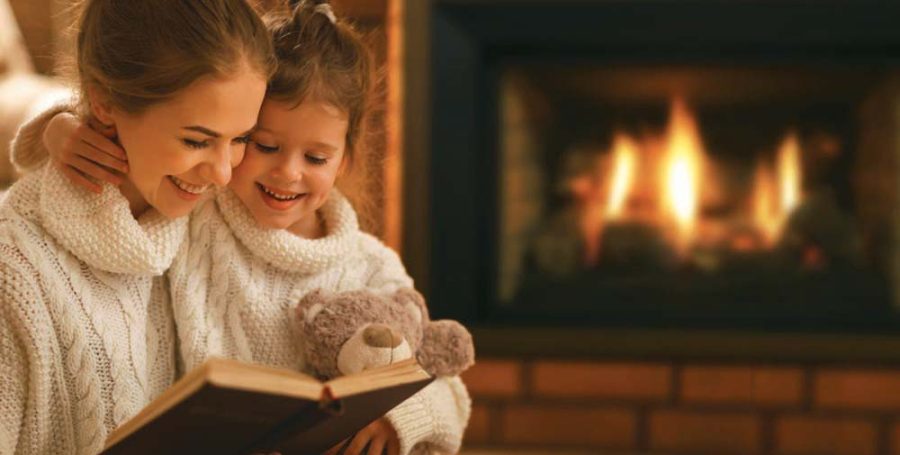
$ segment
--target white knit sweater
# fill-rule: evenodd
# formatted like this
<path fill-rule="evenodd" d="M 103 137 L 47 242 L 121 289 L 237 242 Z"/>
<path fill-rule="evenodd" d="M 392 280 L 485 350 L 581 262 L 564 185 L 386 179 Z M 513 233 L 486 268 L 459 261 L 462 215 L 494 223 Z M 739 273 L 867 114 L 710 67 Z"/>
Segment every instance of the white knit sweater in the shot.
<path fill-rule="evenodd" d="M 211 356 L 219 356 L 298 370 L 303 370 L 303 361 L 296 348 L 297 335 L 292 323 L 293 308 L 307 292 L 317 288 L 338 291 L 366 288 L 389 291 L 413 285 L 397 255 L 375 238 L 360 231 L 353 208 L 338 195 L 323 208 L 328 235 L 319 240 L 304 240 L 285 231 L 261 229 L 233 193 L 225 191 L 214 201 L 203 203 L 191 216 L 190 241 L 184 243 L 168 275 L 178 331 L 183 372 L 188 371 Z M 401 439 L 401 453 L 425 451 L 457 452 L 470 414 L 470 399 L 461 379 L 456 377 L 440 379 L 387 414 Z M 57 113 L 74 111 L 72 101 L 64 101 L 50 108 L 22 126 L 11 148 L 11 159 L 20 172 L 29 172 L 45 163 L 48 155 L 41 138 L 46 124 Z"/>
<path fill-rule="evenodd" d="M 54 167 L 45 166 L 14 185 L 0 205 L 0 454 L 97 454 L 111 430 L 135 414 L 152 399 L 172 384 L 175 376 L 175 329 L 162 272 L 168 267 L 187 231 L 187 219 L 169 221 L 152 210 L 137 220 L 132 216 L 126 199 L 114 188 L 107 185 L 100 196 L 75 187 Z"/>
<path fill-rule="evenodd" d="M 357 290 L 363 288 L 389 291 L 413 285 L 396 254 L 374 237 L 360 231 L 354 210 L 336 190 L 322 209 L 327 236 L 313 240 L 300 238 L 286 231 L 260 228 L 246 208 L 231 191 L 223 191 L 217 198 L 202 205 L 191 217 L 189 243 L 184 244 L 170 271 L 170 283 L 182 357 L 187 369 L 197 366 L 210 356 L 220 356 L 303 371 L 303 358 L 297 347 L 298 335 L 292 321 L 295 306 L 306 293 L 317 288 L 333 291 Z M 460 378 L 440 378 L 386 415 L 401 439 L 401 453 L 435 450 L 453 453 L 458 451 L 470 411 L 470 398 Z"/>

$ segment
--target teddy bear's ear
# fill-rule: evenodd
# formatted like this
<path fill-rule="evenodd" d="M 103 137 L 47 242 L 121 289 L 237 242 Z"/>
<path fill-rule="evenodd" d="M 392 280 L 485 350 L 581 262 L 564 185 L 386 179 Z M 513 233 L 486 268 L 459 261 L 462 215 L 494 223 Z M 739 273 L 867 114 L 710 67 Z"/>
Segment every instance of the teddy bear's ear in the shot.
<path fill-rule="evenodd" d="M 413 317 L 418 323 L 426 323 L 429 319 L 428 312 L 424 297 L 417 291 L 411 288 L 403 288 L 396 291 L 395 297 L 396 301 L 402 305 Z"/>
<path fill-rule="evenodd" d="M 324 293 L 321 289 L 315 289 L 304 296 L 301 300 L 296 309 L 296 313 L 299 320 L 308 323 L 312 322 L 318 314 L 324 307 L 325 298 Z"/>

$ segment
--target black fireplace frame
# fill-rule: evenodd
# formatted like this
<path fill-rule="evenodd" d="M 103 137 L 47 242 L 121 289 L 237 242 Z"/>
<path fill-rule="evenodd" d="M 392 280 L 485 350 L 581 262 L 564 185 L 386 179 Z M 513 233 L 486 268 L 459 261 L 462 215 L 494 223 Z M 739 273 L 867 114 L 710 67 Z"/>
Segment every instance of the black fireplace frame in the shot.
<path fill-rule="evenodd" d="M 602 321 L 552 321 L 536 318 L 513 321 L 497 316 L 495 296 L 497 253 L 497 164 L 495 131 L 498 120 L 496 86 L 501 62 L 534 60 L 571 62 L 585 59 L 624 63 L 711 63 L 718 64 L 777 63 L 886 65 L 900 69 L 900 28 L 895 23 L 900 16 L 900 4 L 883 1 L 713 0 L 411 0 L 406 3 L 407 53 L 404 58 L 406 81 L 403 256 L 411 275 L 428 297 L 434 317 L 456 318 L 476 327 L 544 326 L 569 326 L 610 327 Z M 897 324 L 896 323 L 811 324 L 796 331 L 896 332 Z M 642 327 L 641 323 L 625 318 L 622 328 Z M 715 322 L 698 328 L 719 328 Z"/>

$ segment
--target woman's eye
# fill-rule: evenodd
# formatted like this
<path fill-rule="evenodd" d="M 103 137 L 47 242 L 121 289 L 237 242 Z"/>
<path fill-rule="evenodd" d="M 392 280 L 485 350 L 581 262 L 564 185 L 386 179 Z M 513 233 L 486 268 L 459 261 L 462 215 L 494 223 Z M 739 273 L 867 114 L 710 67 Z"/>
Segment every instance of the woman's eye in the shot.
<path fill-rule="evenodd" d="M 248 136 L 244 136 L 233 139 L 233 143 L 247 145 L 250 141 L 250 139 L 249 134 Z"/>
<path fill-rule="evenodd" d="M 273 153 L 278 151 L 279 150 L 278 146 L 270 146 L 264 145 L 258 142 L 253 142 L 257 149 L 258 148 L 261 152 L 266 153 Z"/>
<path fill-rule="evenodd" d="M 309 163 L 316 165 L 323 165 L 327 163 L 327 158 L 321 158 L 314 156 L 310 155 L 306 155 L 306 158 Z"/>
<path fill-rule="evenodd" d="M 185 138 L 181 141 L 187 146 L 194 149 L 201 149 L 209 146 L 209 143 L 206 141 L 197 141 Z"/>

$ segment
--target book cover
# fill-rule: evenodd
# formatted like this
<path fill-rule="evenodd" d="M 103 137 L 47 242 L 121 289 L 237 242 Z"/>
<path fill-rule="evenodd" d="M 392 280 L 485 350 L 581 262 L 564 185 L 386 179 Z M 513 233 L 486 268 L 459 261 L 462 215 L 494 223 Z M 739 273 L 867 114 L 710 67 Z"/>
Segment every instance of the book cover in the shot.
<path fill-rule="evenodd" d="M 352 435 L 429 384 L 433 379 L 412 359 L 323 382 L 301 373 L 222 359 L 212 359 L 186 375 L 134 417 L 113 432 L 108 439 L 104 454 L 167 454 L 190 453 L 245 454 L 278 451 L 284 454 L 320 454 Z"/>

